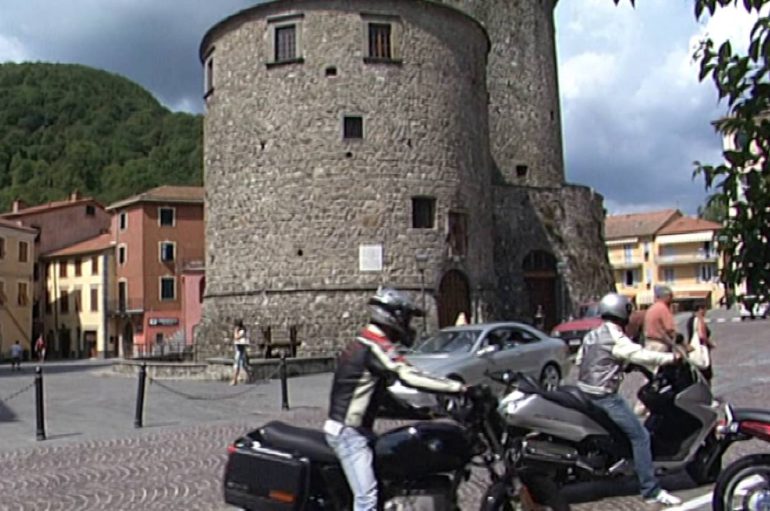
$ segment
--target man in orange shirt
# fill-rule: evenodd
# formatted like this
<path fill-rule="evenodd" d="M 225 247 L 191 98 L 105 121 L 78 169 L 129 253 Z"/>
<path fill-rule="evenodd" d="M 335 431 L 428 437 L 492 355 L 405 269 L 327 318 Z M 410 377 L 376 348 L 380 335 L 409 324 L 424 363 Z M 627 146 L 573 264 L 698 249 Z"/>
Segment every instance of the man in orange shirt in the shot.
<path fill-rule="evenodd" d="M 671 352 L 676 340 L 676 329 L 674 317 L 671 311 L 671 304 L 673 300 L 673 293 L 670 287 L 661 285 L 655 287 L 654 293 L 656 302 L 646 311 L 644 318 L 645 348 L 655 351 L 664 352 Z"/>

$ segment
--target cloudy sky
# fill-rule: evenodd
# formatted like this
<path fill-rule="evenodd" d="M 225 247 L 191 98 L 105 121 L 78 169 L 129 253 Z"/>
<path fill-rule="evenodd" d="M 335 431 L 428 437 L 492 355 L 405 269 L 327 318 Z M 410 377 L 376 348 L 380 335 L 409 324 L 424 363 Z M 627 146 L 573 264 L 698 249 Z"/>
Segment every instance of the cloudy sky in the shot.
<path fill-rule="evenodd" d="M 606 205 L 612 214 L 675 206 L 692 215 L 706 197 L 701 178 L 692 179 L 693 160 L 714 163 L 720 161 L 720 140 L 709 123 L 724 113 L 710 84 L 697 82 L 697 68 L 692 62 L 692 52 L 699 39 L 707 33 L 719 41 L 729 37 L 739 47 L 744 47 L 751 25 L 749 17 L 733 10 L 697 24 L 692 16 L 692 0 L 638 0 L 636 10 L 625 4 L 616 8 L 610 0 L 560 0 L 556 15 L 567 180 L 592 186 L 605 196 Z M 214 22 L 256 2 L 252 0 L 66 0 L 0 0 L 0 61 L 36 61 L 78 63 L 115 72 L 141 84 L 172 110 L 201 112 L 202 71 L 196 53 L 203 34 Z"/>

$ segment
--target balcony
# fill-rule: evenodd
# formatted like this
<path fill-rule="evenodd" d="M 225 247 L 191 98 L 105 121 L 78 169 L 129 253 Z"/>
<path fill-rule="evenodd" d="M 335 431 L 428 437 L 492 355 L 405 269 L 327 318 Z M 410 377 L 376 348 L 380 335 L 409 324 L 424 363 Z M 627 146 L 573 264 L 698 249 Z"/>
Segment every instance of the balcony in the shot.
<path fill-rule="evenodd" d="M 144 310 L 143 298 L 125 298 L 127 299 L 108 300 L 108 310 L 111 315 L 121 315 L 142 314 Z"/>
<path fill-rule="evenodd" d="M 660 255 L 656 257 L 656 263 L 661 266 L 684 265 L 698 263 L 716 263 L 718 260 L 718 254 L 715 252 L 695 252 L 697 253 L 669 255 Z"/>
<path fill-rule="evenodd" d="M 640 267 L 643 265 L 644 261 L 640 258 L 626 258 L 624 259 L 611 259 L 610 263 L 613 269 L 628 269 Z"/>

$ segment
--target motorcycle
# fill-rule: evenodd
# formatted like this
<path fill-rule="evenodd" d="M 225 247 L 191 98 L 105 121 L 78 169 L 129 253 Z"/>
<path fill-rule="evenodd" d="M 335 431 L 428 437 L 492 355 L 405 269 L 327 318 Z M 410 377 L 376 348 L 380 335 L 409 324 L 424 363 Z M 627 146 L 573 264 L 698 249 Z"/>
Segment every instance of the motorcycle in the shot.
<path fill-rule="evenodd" d="M 567 484 L 634 474 L 631 446 L 626 436 L 601 408 L 576 386 L 563 386 L 551 391 L 544 390 L 527 377 L 518 377 L 513 385 L 515 389 L 501 400 L 501 411 L 509 426 L 509 434 L 518 440 L 514 447 L 518 473 L 522 479 L 536 474 L 555 485 L 547 494 L 547 502 L 540 501 L 555 510 L 569 510 L 569 504 L 557 489 Z M 650 413 L 644 424 L 650 434 L 654 465 L 658 474 L 685 470 L 698 485 L 713 482 L 721 470 L 721 458 L 730 443 L 716 435 L 718 411 L 713 405 L 713 394 L 699 370 L 686 360 L 679 364 L 663 367 L 655 374 L 639 366 L 629 368 L 643 373 L 648 381 L 638 392 L 638 396 Z"/>
<path fill-rule="evenodd" d="M 742 458 L 734 462 L 719 475 L 713 492 L 712 507 L 714 511 L 738 510 L 749 511 L 770 511 L 770 454 L 754 454 Z M 770 410 L 731 408 L 728 404 L 725 408 L 725 423 L 719 426 L 718 431 L 728 443 L 756 439 L 770 442 Z"/>
<path fill-rule="evenodd" d="M 420 420 L 386 432 L 372 440 L 381 509 L 388 511 L 441 511 L 458 509 L 457 492 L 460 483 L 469 478 L 471 466 L 478 465 L 486 468 L 496 492 L 513 497 L 522 488 L 510 470 L 499 470 L 506 449 L 500 441 L 504 437 L 505 423 L 498 411 L 498 400 L 487 386 L 476 387 L 463 398 L 448 399 L 447 414 L 455 421 Z M 302 510 L 311 511 L 352 509 L 352 496 L 344 474 L 335 454 L 327 444 L 323 432 L 273 421 L 241 437 L 228 447 L 228 456 L 224 476 L 224 499 L 226 503 L 250 510 Z M 402 418 L 426 419 L 433 416 L 420 409 L 406 410 Z"/>

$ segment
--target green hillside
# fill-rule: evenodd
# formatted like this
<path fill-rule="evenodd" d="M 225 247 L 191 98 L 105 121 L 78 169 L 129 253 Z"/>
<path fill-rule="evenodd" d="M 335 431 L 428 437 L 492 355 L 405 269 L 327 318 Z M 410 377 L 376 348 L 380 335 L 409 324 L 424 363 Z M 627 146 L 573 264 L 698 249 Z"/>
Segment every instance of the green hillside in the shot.
<path fill-rule="evenodd" d="M 202 116 L 170 112 L 140 86 L 122 77 L 84 66 L 40 63 L 28 64 L 0 64 L 0 211 L 6 211 L 16 197 L 31 205 L 65 198 L 73 190 L 95 197 L 106 204 L 163 184 L 181 184 L 200 185 L 202 181 Z"/>

